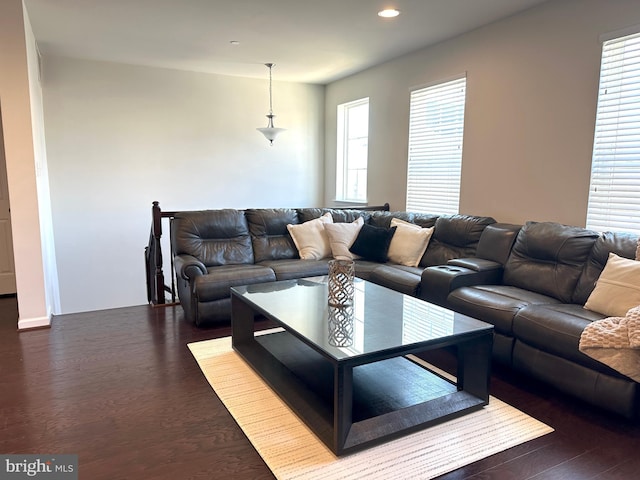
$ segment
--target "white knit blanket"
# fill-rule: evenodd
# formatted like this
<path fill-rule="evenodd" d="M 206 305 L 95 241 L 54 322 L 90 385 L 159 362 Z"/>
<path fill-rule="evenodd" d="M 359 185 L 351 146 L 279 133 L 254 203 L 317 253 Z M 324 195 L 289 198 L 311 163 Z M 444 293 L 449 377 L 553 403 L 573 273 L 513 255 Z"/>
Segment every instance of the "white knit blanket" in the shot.
<path fill-rule="evenodd" d="M 640 383 L 640 305 L 629 310 L 625 317 L 610 317 L 593 322 L 586 327 L 581 335 L 579 347 L 581 352 L 605 364 Z"/>

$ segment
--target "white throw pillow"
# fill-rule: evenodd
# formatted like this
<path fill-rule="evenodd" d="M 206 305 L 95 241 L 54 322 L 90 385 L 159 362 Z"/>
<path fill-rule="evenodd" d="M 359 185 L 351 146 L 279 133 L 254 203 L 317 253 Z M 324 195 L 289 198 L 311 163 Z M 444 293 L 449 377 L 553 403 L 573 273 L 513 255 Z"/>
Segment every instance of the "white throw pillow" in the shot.
<path fill-rule="evenodd" d="M 610 317 L 624 317 L 629 309 L 640 305 L 640 262 L 622 257 L 610 252 L 607 262 L 597 281 L 596 286 L 585 304 L 585 308 Z"/>
<path fill-rule="evenodd" d="M 419 226 L 399 219 L 393 218 L 391 221 L 391 227 L 396 226 L 397 228 L 391 241 L 388 253 L 389 260 L 394 263 L 413 267 L 417 267 L 427 247 L 435 227 L 423 228 Z"/>
<path fill-rule="evenodd" d="M 328 223 L 324 225 L 329 241 L 331 251 L 334 258 L 340 260 L 352 260 L 360 257 L 348 251 L 356 238 L 365 221 L 360 217 L 354 221 L 349 223 Z"/>
<path fill-rule="evenodd" d="M 330 213 L 328 212 L 318 218 L 296 225 L 288 223 L 287 228 L 298 250 L 301 259 L 318 260 L 331 256 L 331 251 L 327 235 L 323 226 L 328 223 L 333 223 L 333 219 Z"/>

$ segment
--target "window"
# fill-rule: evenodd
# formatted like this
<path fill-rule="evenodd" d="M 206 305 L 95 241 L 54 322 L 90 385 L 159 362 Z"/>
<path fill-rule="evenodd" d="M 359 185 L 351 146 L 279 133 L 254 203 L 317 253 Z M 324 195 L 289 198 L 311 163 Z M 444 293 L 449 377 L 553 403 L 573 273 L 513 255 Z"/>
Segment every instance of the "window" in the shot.
<path fill-rule="evenodd" d="M 368 149 L 369 101 L 368 97 L 360 100 L 338 105 L 337 148 L 336 192 L 336 199 L 342 201 L 367 202 L 367 171 Z"/>
<path fill-rule="evenodd" d="M 603 46 L 591 175 L 587 219 L 587 227 L 599 231 L 625 231 L 640 233 L 640 33 L 605 41 Z"/>
<path fill-rule="evenodd" d="M 409 152 L 408 164 L 406 209 L 410 211 L 439 214 L 458 214 L 462 155 L 466 81 L 464 77 L 436 85 L 412 91 L 410 99 Z"/>

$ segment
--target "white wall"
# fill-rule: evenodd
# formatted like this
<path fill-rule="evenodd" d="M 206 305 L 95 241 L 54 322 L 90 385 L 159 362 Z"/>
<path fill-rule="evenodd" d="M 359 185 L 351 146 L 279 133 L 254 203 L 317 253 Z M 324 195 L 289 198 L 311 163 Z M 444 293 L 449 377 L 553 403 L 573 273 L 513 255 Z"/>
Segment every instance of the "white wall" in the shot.
<path fill-rule="evenodd" d="M 640 11 L 635 0 L 595 0 L 554 0 L 521 14 L 331 84 L 327 87 L 279 82 L 274 83 L 276 126 L 288 128 L 272 149 L 254 128 L 266 125 L 267 101 L 266 69 L 264 81 L 53 57 L 45 58 L 43 90 L 53 229 L 60 290 L 60 314 L 146 303 L 143 252 L 149 233 L 151 201 L 158 200 L 166 210 L 232 207 L 307 206 L 328 204 L 335 196 L 335 110 L 339 103 L 370 96 L 370 145 L 369 204 L 391 203 L 392 209 L 404 209 L 410 88 L 467 72 L 468 79 L 461 204 L 462 213 L 491 215 L 501 221 L 552 220 L 579 225 L 585 222 L 601 44 L 599 35 L 640 23 Z M 34 179 L 34 157 L 22 161 L 25 131 L 15 128 L 22 112 L 10 119 L 11 146 L 7 154 L 14 185 L 11 199 L 20 211 L 17 235 L 26 235 L 27 244 L 19 244 L 16 256 L 24 265 L 43 264 L 41 246 L 32 241 L 40 236 L 35 192 L 29 183 L 18 194 L 19 175 Z M 36 302 L 24 307 L 46 314 L 46 299 L 38 298 L 43 281 L 37 268 L 32 283 L 22 282 L 25 297 L 32 297 Z M 10 110 L 26 97 L 20 85 L 9 106 Z M 13 44 L 4 28 L 0 28 L 2 45 Z M 7 13 L 3 1 L 0 19 Z"/>
<path fill-rule="evenodd" d="M 152 201 L 158 200 L 164 210 L 321 205 L 324 184 L 322 131 L 324 119 L 324 86 L 280 82 L 273 82 L 275 126 L 286 128 L 272 148 L 256 128 L 266 126 L 268 106 L 268 71 L 264 80 L 248 79 L 47 56 L 44 60 L 43 91 L 54 229 L 62 314 L 147 303 L 143 251 L 149 237 Z"/>
<path fill-rule="evenodd" d="M 39 137 L 37 119 L 32 121 L 31 80 L 35 73 L 27 60 L 35 48 L 27 17 L 23 14 L 22 0 L 3 0 L 0 4 L 0 87 L 0 102 L 10 202 L 20 328 L 38 327 L 49 324 L 52 298 L 47 298 L 47 291 L 53 291 L 55 286 L 46 286 L 43 239 L 47 233 L 41 230 L 41 224 L 36 163 L 47 164 L 34 147 L 34 138 Z M 33 101 L 33 109 L 37 110 L 38 101 L 36 97 Z"/>
<path fill-rule="evenodd" d="M 500 221 L 519 223 L 529 220 L 546 220 L 578 225 L 585 224 L 596 106 L 602 34 L 640 24 L 640 8 L 637 0 L 554 0 L 520 14 L 434 46 L 389 62 L 329 85 L 326 94 L 326 174 L 325 199 L 332 200 L 335 194 L 336 107 L 339 103 L 370 96 L 369 202 L 375 204 L 390 201 L 392 209 L 405 209 L 409 92 L 414 87 L 441 80 L 467 72 L 467 95 L 460 207 L 461 213 L 493 216 Z"/>
<path fill-rule="evenodd" d="M 59 290 L 52 219 L 50 191 L 45 135 L 42 88 L 40 82 L 41 75 L 40 68 L 40 60 L 34 35 L 28 20 L 28 15 L 25 8 L 25 30 L 27 42 L 27 57 L 29 76 L 29 85 L 31 104 L 32 132 L 33 132 L 36 184 L 38 195 L 38 205 L 42 254 L 43 260 L 46 306 L 47 304 L 47 318 L 50 318 L 52 313 L 60 311 L 60 303 Z M 24 325 L 24 321 L 20 321 L 20 326 Z"/>

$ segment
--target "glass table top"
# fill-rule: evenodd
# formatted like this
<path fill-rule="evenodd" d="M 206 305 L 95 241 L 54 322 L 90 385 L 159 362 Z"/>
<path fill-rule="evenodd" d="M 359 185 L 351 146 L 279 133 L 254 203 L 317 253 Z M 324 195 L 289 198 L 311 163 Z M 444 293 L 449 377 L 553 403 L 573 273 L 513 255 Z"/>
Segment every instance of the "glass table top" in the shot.
<path fill-rule="evenodd" d="M 352 307 L 332 307 L 328 305 L 328 292 L 327 277 L 314 277 L 237 287 L 232 287 L 232 291 L 255 309 L 280 323 L 293 333 L 304 338 L 329 355 L 338 360 L 376 353 L 408 345 L 436 343 L 449 338 L 493 329 L 491 325 L 447 309 L 366 281 L 356 278 L 354 283 L 355 291 Z"/>

